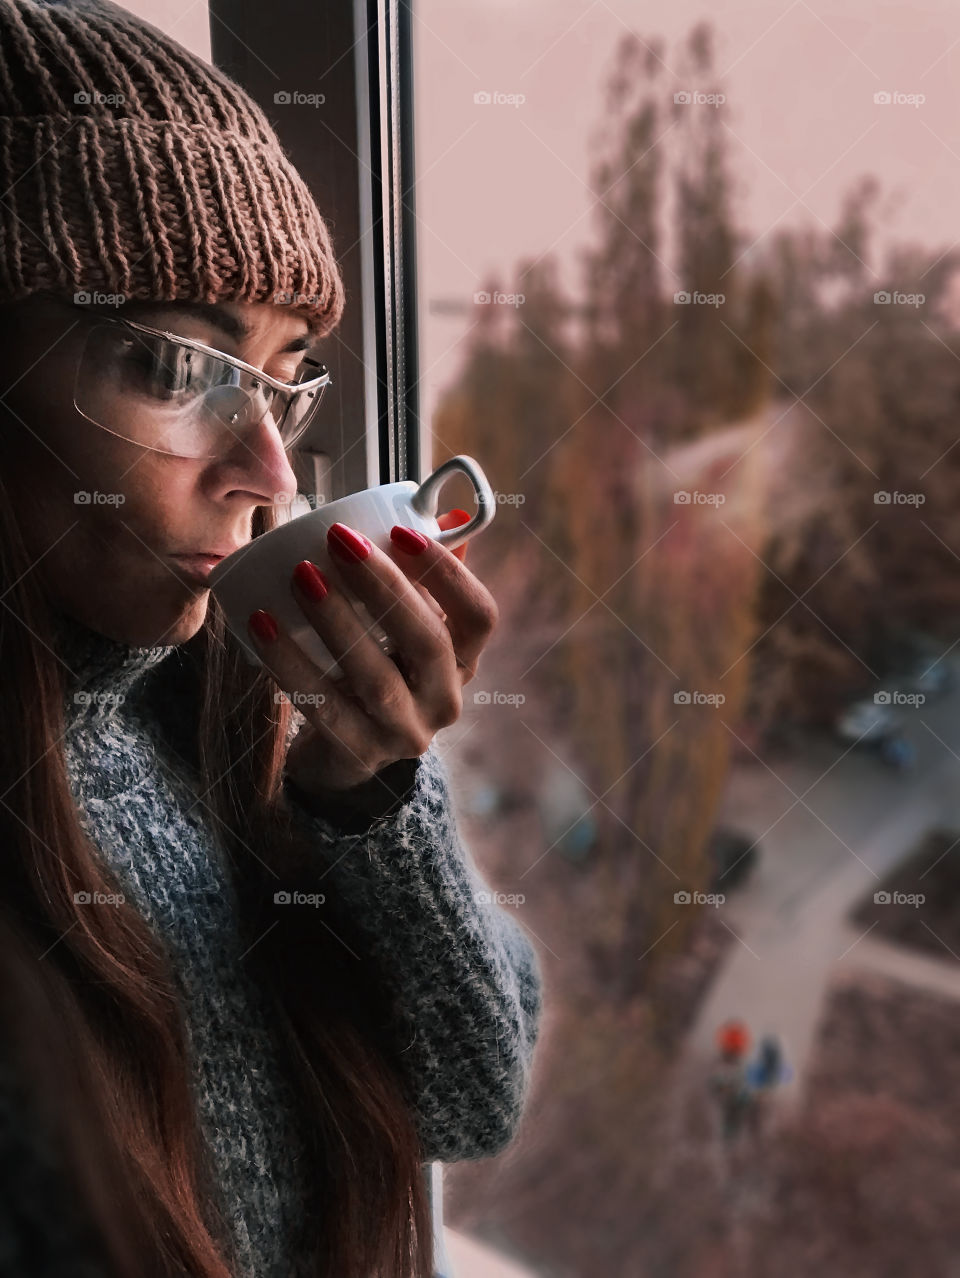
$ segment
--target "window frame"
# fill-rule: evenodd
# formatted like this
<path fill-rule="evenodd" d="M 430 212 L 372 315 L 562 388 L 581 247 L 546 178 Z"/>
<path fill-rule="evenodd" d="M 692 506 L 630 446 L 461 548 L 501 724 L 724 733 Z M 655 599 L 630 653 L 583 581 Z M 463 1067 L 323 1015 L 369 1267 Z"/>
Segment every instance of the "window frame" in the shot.
<path fill-rule="evenodd" d="M 329 225 L 348 296 L 343 319 L 320 352 L 333 377 L 324 406 L 292 459 L 300 491 L 320 502 L 374 485 L 406 479 L 422 482 L 431 466 L 430 439 L 420 417 L 414 140 L 413 13 L 406 0 L 345 0 L 324 6 L 322 17 L 303 40 L 305 0 L 209 0 L 211 61 L 245 89 L 265 111 L 291 161 L 306 182 Z M 434 1278 L 454 1278 L 443 1238 L 442 1163 L 424 1164 L 434 1228 Z M 326 95 L 321 108 L 279 109 L 272 95 L 284 89 Z M 339 419 L 339 436 L 330 418 Z M 311 120 L 310 109 L 324 113 Z"/>
<path fill-rule="evenodd" d="M 320 349 L 333 378 L 324 406 L 293 459 L 303 492 L 327 499 L 381 483 L 410 478 L 419 483 L 430 468 L 430 441 L 419 417 L 419 323 L 414 186 L 413 13 L 406 0 L 345 0 L 327 6 L 305 39 L 304 0 L 209 0 L 211 61 L 242 86 L 264 110 L 292 162 L 306 182 L 330 228 L 347 295 L 343 320 Z M 276 105 L 273 94 L 283 90 L 325 94 L 321 107 Z"/>

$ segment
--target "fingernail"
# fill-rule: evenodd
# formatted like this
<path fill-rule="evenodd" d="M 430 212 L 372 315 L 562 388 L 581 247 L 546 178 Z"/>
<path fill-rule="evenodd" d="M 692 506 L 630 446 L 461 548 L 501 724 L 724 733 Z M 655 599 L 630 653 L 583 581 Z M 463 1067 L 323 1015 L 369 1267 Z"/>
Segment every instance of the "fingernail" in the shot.
<path fill-rule="evenodd" d="M 274 641 L 278 636 L 278 626 L 272 615 L 267 610 L 259 610 L 252 613 L 248 620 L 251 628 L 258 639 L 265 641 Z"/>
<path fill-rule="evenodd" d="M 346 562 L 358 562 L 367 558 L 372 550 L 372 544 L 367 538 L 338 522 L 331 525 L 327 534 L 329 548 Z"/>
<path fill-rule="evenodd" d="M 297 584 L 309 598 L 315 601 L 320 601 L 328 594 L 328 584 L 320 570 L 310 560 L 304 560 L 296 565 L 293 575 Z"/>
<path fill-rule="evenodd" d="M 390 532 L 390 537 L 394 544 L 407 553 L 414 555 L 420 554 L 427 546 L 428 540 L 424 535 L 406 526 L 394 525 Z"/>

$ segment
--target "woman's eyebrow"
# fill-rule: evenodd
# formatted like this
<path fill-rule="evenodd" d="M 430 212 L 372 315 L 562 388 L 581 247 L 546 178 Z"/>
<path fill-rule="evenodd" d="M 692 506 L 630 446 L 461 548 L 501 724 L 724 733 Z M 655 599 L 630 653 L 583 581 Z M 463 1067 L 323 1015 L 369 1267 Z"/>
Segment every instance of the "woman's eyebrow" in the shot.
<path fill-rule="evenodd" d="M 233 340 L 241 342 L 249 337 L 252 331 L 251 325 L 239 317 L 215 303 L 206 303 L 201 301 L 183 300 L 176 303 L 168 309 L 144 303 L 127 308 L 141 315 L 158 315 L 191 316 L 206 322 Z M 292 339 L 279 353 L 283 353 L 306 349 L 311 345 L 307 333 Z"/>

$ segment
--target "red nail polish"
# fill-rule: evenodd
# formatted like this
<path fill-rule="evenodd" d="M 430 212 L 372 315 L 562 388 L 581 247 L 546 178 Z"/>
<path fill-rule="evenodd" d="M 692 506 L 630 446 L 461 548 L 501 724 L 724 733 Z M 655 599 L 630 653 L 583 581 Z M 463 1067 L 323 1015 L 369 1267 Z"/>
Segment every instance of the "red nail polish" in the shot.
<path fill-rule="evenodd" d="M 346 562 L 354 563 L 367 559 L 372 549 L 372 544 L 367 538 L 338 522 L 330 526 L 328 530 L 328 545 L 330 549 Z"/>
<path fill-rule="evenodd" d="M 417 555 L 423 552 L 428 543 L 428 539 L 416 530 L 403 526 L 395 525 L 391 528 L 390 535 L 391 541 L 408 554 Z"/>
<path fill-rule="evenodd" d="M 257 610 L 249 616 L 249 624 L 255 635 L 263 641 L 274 641 L 278 636 L 278 626 L 272 615 L 267 610 Z"/>
<path fill-rule="evenodd" d="M 318 602 L 322 600 L 328 593 L 328 584 L 326 579 L 317 567 L 310 560 L 304 560 L 297 564 L 294 570 L 293 576 L 301 590 L 311 599 Z"/>

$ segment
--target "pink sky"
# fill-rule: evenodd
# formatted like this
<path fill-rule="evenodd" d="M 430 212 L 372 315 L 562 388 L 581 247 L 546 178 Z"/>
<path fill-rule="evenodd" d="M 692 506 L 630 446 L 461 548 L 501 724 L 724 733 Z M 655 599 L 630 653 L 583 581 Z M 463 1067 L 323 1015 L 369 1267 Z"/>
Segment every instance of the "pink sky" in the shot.
<path fill-rule="evenodd" d="M 790 226 L 803 218 L 833 224 L 843 193 L 860 174 L 878 174 L 890 201 L 887 233 L 897 239 L 947 247 L 960 237 L 960 127 L 954 86 L 960 69 L 960 7 L 952 0 L 912 5 L 860 0 L 829 4 L 801 1 L 697 4 L 684 0 L 640 7 L 634 0 L 522 0 L 422 0 L 415 5 L 419 239 L 424 409 L 428 415 L 442 386 L 456 372 L 459 345 L 473 317 L 445 318 L 427 313 L 430 297 L 471 299 L 490 269 L 506 280 L 518 258 L 553 249 L 572 285 L 576 280 L 576 251 L 590 239 L 589 146 L 601 109 L 602 88 L 616 42 L 625 30 L 667 39 L 665 60 L 672 68 L 679 40 L 705 16 L 713 23 L 735 174 L 741 223 L 759 237 L 779 222 Z M 208 58 L 206 0 L 124 0 L 127 7 L 147 17 Z M 475 105 L 473 95 L 481 90 L 526 96 L 522 105 Z M 926 95 L 921 106 L 874 104 L 877 91 Z"/>

